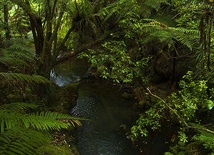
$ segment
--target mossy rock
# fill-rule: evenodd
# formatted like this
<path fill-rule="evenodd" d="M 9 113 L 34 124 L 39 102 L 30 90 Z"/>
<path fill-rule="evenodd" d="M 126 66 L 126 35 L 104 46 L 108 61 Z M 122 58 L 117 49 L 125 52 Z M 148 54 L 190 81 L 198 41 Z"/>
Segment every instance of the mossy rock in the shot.
<path fill-rule="evenodd" d="M 65 144 L 65 145 L 58 146 L 51 144 L 49 145 L 43 146 L 38 149 L 37 152 L 40 155 L 60 155 L 58 154 L 63 155 L 79 155 L 78 151 L 76 149 L 75 151 L 73 150 L 74 148 L 71 149 L 69 146 L 70 145 Z"/>
<path fill-rule="evenodd" d="M 129 93 L 125 92 L 122 94 L 122 97 L 125 99 L 132 99 L 133 97 L 133 95 Z"/>
<path fill-rule="evenodd" d="M 57 105 L 55 106 L 55 110 L 59 111 L 60 112 L 65 112 L 65 113 L 69 112 L 72 107 L 76 104 L 76 100 L 78 96 L 77 92 L 79 84 L 80 83 L 71 83 L 73 84 L 69 84 L 63 87 L 59 87 L 57 93 L 56 91 Z"/>

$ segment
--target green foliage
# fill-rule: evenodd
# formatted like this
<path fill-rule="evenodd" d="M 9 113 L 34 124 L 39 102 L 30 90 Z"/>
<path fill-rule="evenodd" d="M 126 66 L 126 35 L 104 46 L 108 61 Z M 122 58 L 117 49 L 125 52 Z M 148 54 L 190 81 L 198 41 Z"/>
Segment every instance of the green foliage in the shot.
<path fill-rule="evenodd" d="M 211 149 L 214 154 L 214 134 L 213 134 L 206 132 L 202 131 L 197 134 L 193 136 L 193 140 L 197 141 L 201 143 L 202 143 L 206 150 L 207 149 Z"/>
<path fill-rule="evenodd" d="M 148 43 L 152 42 L 157 41 L 162 44 L 163 44 L 162 47 L 164 46 L 168 46 L 169 48 L 176 44 L 176 41 L 181 43 L 181 45 L 185 46 L 191 50 L 193 49 L 193 47 L 197 45 L 197 40 L 199 40 L 199 31 L 195 30 L 187 29 L 180 27 L 176 28 L 172 27 L 168 27 L 168 26 L 155 20 L 152 20 L 148 19 L 144 21 L 147 23 L 143 24 L 143 22 L 140 26 L 142 27 L 138 30 L 142 30 L 144 33 L 144 35 L 147 34 L 145 39 L 143 39 L 143 42 Z"/>
<path fill-rule="evenodd" d="M 144 6 L 145 5 L 154 9 L 157 11 L 160 9 L 162 3 L 163 4 L 168 4 L 167 1 L 168 0 L 158 0 L 160 1 L 154 0 L 147 0 L 144 2 Z"/>
<path fill-rule="evenodd" d="M 23 82 L 24 83 L 32 83 L 34 82 L 38 84 L 50 84 L 50 81 L 43 77 L 38 75 L 28 75 L 20 73 L 0 73 L 0 77 L 4 79 L 5 80 L 1 80 L 6 84 L 6 83 L 10 83 L 12 80 L 15 84 L 18 80 L 19 83 Z"/>
<path fill-rule="evenodd" d="M 17 102 L 16 103 L 4 104 L 0 106 L 0 110 L 4 111 L 6 109 L 12 112 L 16 112 L 20 113 L 25 112 L 26 109 L 34 109 L 38 108 L 38 105 L 31 103 Z"/>
<path fill-rule="evenodd" d="M 0 153 L 5 155 L 18 154 L 34 155 L 36 150 L 41 146 L 49 144 L 51 140 L 51 135 L 46 132 L 42 132 L 30 129 L 25 129 L 17 127 L 18 128 L 16 128 L 12 130 L 8 130 L 0 134 L 0 143 L 1 141 L 0 149 Z"/>
<path fill-rule="evenodd" d="M 43 146 L 41 147 L 37 150 L 37 154 L 42 155 L 60 155 L 58 154 L 67 155 L 72 155 L 72 154 L 68 146 L 67 145 L 63 146 L 47 145 L 48 146 Z"/>
<path fill-rule="evenodd" d="M 35 72 L 33 67 L 35 64 L 35 55 L 33 51 L 28 48 L 28 44 L 23 42 L 23 40 L 17 40 L 16 41 L 12 40 L 5 43 L 5 48 L 0 51 L 1 56 L 0 63 L 1 69 L 0 76 L 1 90 L 2 94 L 0 95 L 1 99 L 0 108 L 0 154 L 10 155 L 13 154 L 30 154 L 28 155 L 41 154 L 36 151 L 41 147 L 44 147 L 48 150 L 53 149 L 54 145 L 50 145 L 53 139 L 51 132 L 55 131 L 55 130 L 59 131 L 62 129 L 67 129 L 76 125 L 80 125 L 79 119 L 73 117 L 69 115 L 56 112 L 44 111 L 44 103 L 41 101 L 45 99 L 39 93 L 45 95 L 42 91 L 47 90 L 49 86 L 50 88 L 51 82 L 42 76 L 31 74 Z M 55 149 L 61 149 L 56 146 Z M 64 154 L 68 154 L 69 150 L 68 152 Z"/>
<path fill-rule="evenodd" d="M 146 66 L 148 59 L 143 59 L 136 62 L 133 62 L 130 55 L 127 50 L 126 44 L 122 41 L 112 41 L 110 42 L 106 42 L 103 44 L 101 49 L 94 51 L 96 50 L 89 50 L 89 53 L 81 53 L 80 58 L 84 57 L 88 58 L 90 62 L 98 68 L 97 72 L 99 73 L 102 78 L 108 79 L 106 78 L 112 79 L 117 82 L 123 82 L 125 83 L 132 82 L 133 78 L 134 78 L 134 74 L 138 75 L 139 70 Z"/>
<path fill-rule="evenodd" d="M 4 105 L 0 107 L 0 116 L 1 132 L 0 140 L 1 144 L 0 151 L 1 154 L 37 154 L 35 151 L 40 147 L 50 144 L 51 140 L 51 134 L 47 131 L 54 130 L 59 130 L 64 128 L 68 128 L 72 125 L 80 125 L 80 122 L 73 117 L 65 114 L 62 114 L 55 112 L 26 113 L 28 108 L 37 108 L 36 104 L 18 103 L 14 103 L 10 104 Z"/>
<path fill-rule="evenodd" d="M 20 73 L 0 73 L 0 76 L 3 80 L 0 81 L 4 84 L 2 85 L 7 84 L 11 85 L 9 84 L 13 85 L 11 86 L 17 85 L 21 83 L 29 83 L 33 84 L 31 83 L 42 84 L 50 84 L 50 81 L 43 77 L 38 75 L 28 75 Z"/>
<path fill-rule="evenodd" d="M 213 138 L 214 132 L 212 131 L 213 125 L 208 128 L 206 128 L 204 123 L 213 122 L 213 119 L 211 118 L 205 122 L 202 121 L 201 114 L 211 112 L 213 105 L 213 94 L 208 95 L 207 90 L 208 90 L 207 81 L 203 80 L 193 80 L 193 73 L 189 71 L 182 79 L 179 84 L 181 89 L 177 93 L 173 93 L 167 100 L 163 100 L 149 91 L 152 96 L 160 100 L 155 102 L 153 106 L 152 106 L 137 120 L 136 125 L 132 127 L 132 134 L 129 138 L 135 139 L 139 136 L 148 136 L 149 132 L 148 131 L 157 129 L 163 124 L 167 122 L 175 123 L 175 122 L 179 123 L 180 131 L 177 132 L 177 139 L 179 143 L 172 147 L 171 150 L 176 149 L 178 153 L 175 153 L 176 151 L 172 151 L 173 154 L 184 153 L 189 149 L 182 149 L 182 145 L 190 145 L 196 148 L 200 146 L 201 143 L 204 147 L 204 149 L 213 150 Z M 190 133 L 195 130 L 201 134 L 194 134 L 194 131 L 191 135 Z"/>
<path fill-rule="evenodd" d="M 182 90 L 177 93 L 178 94 L 173 93 L 170 99 L 172 103 L 172 106 L 184 119 L 190 121 L 193 117 L 195 121 L 195 117 L 196 111 L 200 109 L 200 110 L 204 109 L 208 110 L 208 108 L 210 105 L 209 101 L 211 101 L 212 103 L 212 98 L 209 98 L 206 90 L 208 88 L 205 80 L 195 81 L 193 81 L 192 76 L 192 72 L 188 72 L 183 78 L 183 80 L 181 80 L 179 84 Z"/>
<path fill-rule="evenodd" d="M 185 1 L 175 0 L 173 4 L 172 4 L 175 9 L 177 13 L 176 20 L 177 24 L 179 27 L 183 27 L 193 29 L 197 29 L 199 25 L 200 19 L 200 18 L 204 12 L 204 11 L 206 8 L 210 8 L 212 6 L 207 3 L 209 1 L 193 0 L 189 1 Z"/>
<path fill-rule="evenodd" d="M 167 154 L 184 154 L 188 152 L 184 145 L 198 147 L 203 145 L 206 150 L 213 150 L 213 141 L 208 137 L 213 137 L 212 129 L 213 111 L 213 90 L 207 86 L 212 85 L 213 73 L 212 74 L 213 46 L 212 32 L 213 24 L 213 4 L 200 0 L 175 0 L 171 1 L 165 0 L 146 0 L 142 1 L 132 0 L 104 1 L 90 1 L 86 0 L 58 1 L 28 0 L 29 6 L 21 0 L 10 0 L 8 4 L 9 8 L 9 27 L 15 39 L 8 41 L 0 42 L 0 65 L 1 102 L 0 113 L 1 129 L 3 137 L 2 141 L 9 145 L 9 151 L 2 154 L 9 154 L 14 151 L 19 155 L 24 150 L 30 154 L 40 147 L 39 145 L 34 147 L 29 146 L 28 135 L 33 137 L 30 132 L 35 132 L 48 134 L 49 130 L 69 127 L 69 122 L 74 125 L 73 118 L 52 112 L 41 112 L 41 107 L 44 103 L 44 95 L 50 84 L 49 80 L 36 74 L 49 75 L 49 72 L 58 61 L 68 55 L 76 55 L 75 51 L 82 52 L 79 57 L 87 58 L 92 65 L 97 67 L 96 75 L 106 79 L 111 79 L 116 82 L 131 83 L 137 87 L 141 84 L 148 84 L 149 78 L 158 72 L 155 67 L 159 64 L 160 68 L 165 71 L 167 67 L 170 71 L 165 73 L 169 76 L 178 70 L 186 71 L 184 67 L 180 69 L 179 65 L 184 62 L 189 66 L 189 60 L 194 63 L 192 69 L 199 69 L 197 73 L 201 79 L 195 80 L 192 72 L 188 72 L 179 83 L 180 89 L 172 94 L 167 98 L 162 99 L 147 89 L 152 101 L 133 127 L 131 139 L 136 139 L 140 136 L 148 136 L 150 131 L 155 132 L 165 123 L 178 124 L 179 131 L 176 132 L 175 144 Z M 53 145 L 49 145 L 41 140 L 44 145 L 40 153 L 54 154 Z M 176 27 L 169 26 L 163 17 L 170 13 L 169 19 L 176 22 Z M 5 30 L 4 21 L 0 21 L 0 40 Z M 32 31 L 36 52 L 30 47 L 31 35 L 30 30 Z M 0 2 L 0 16 L 3 20 L 3 2 Z M 21 37 L 26 36 L 27 40 L 18 40 L 17 36 Z M 162 56 L 166 56 L 170 61 L 161 60 Z M 206 119 L 200 119 L 206 114 L 210 117 Z M 64 52 L 64 48 L 69 48 L 70 53 Z M 25 135 L 21 136 L 26 129 L 30 130 Z M 14 141 L 13 145 L 8 144 L 10 140 Z M 26 142 L 18 145 L 19 140 Z M 56 152 L 58 152 L 63 148 L 59 147 Z M 207 128 L 206 123 L 212 123 Z M 17 137 L 11 135 L 19 133 Z M 175 81 L 170 76 L 169 80 Z M 19 149 L 13 150 L 20 145 Z M 210 72 L 207 74 L 207 67 Z M 36 105 L 30 102 L 39 103 Z M 85 44 L 90 45 L 85 48 Z M 21 103 L 26 101 L 31 103 Z M 32 20 L 28 20 L 29 16 Z"/>
<path fill-rule="evenodd" d="M 0 120 L 1 122 L 1 132 L 2 132 L 6 129 L 12 129 L 20 125 L 25 126 L 23 127 L 28 128 L 32 127 L 38 130 L 48 131 L 49 130 L 55 130 L 63 128 L 68 128 L 69 126 L 69 124 L 64 123 L 60 121 L 55 121 L 58 119 L 63 118 L 62 115 L 61 115 L 57 113 L 44 112 L 36 114 L 22 114 L 11 111 L 5 110 L 1 110 Z"/>
<path fill-rule="evenodd" d="M 26 70 L 31 70 L 30 73 L 35 72 L 33 69 L 35 66 L 36 61 L 35 60 L 35 54 L 33 50 L 31 48 L 30 50 L 29 40 L 24 39 L 20 39 L 16 38 L 18 39 L 13 39 L 4 42 L 5 46 L 5 47 L 0 49 L 0 54 L 1 56 L 0 61 L 0 65 L 1 65 L 0 69 L 4 71 L 5 68 L 7 68 L 7 70 L 15 72 L 30 72 Z"/>
<path fill-rule="evenodd" d="M 120 1 L 115 1 L 115 2 L 110 4 L 103 8 L 98 12 L 98 15 L 104 20 L 104 24 L 106 27 L 108 29 L 115 26 L 116 28 L 118 23 L 124 20 L 131 20 L 132 18 L 129 19 L 128 17 L 138 16 L 139 17 L 140 10 L 139 10 L 140 8 L 138 4 L 135 0 L 118 0 Z M 113 23 L 108 23 L 111 22 Z"/>
<path fill-rule="evenodd" d="M 158 105 L 155 105 L 152 107 L 143 114 L 140 117 L 136 122 L 137 124 L 138 125 L 134 125 L 131 129 L 132 136 L 131 134 L 130 137 L 133 141 L 137 139 L 140 134 L 141 137 L 145 137 L 149 135 L 149 130 L 151 129 L 153 131 L 159 128 L 160 128 L 161 125 L 159 121 L 160 121 L 161 117 L 161 113 L 163 109 L 164 108 L 160 109 L 159 107 L 154 107 Z"/>

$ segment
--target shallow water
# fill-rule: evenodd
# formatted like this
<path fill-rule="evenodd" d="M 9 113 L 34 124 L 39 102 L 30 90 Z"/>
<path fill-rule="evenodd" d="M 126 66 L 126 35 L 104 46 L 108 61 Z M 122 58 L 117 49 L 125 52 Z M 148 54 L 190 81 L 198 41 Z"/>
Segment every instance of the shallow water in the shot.
<path fill-rule="evenodd" d="M 79 89 L 79 96 L 76 106 L 72 109 L 71 113 L 76 116 L 83 117 L 91 119 L 91 121 L 84 121 L 83 126 L 78 128 L 77 133 L 77 144 L 79 151 L 81 155 L 133 155 L 138 154 L 136 150 L 133 146 L 130 140 L 126 138 L 125 132 L 122 132 L 121 126 L 125 126 L 125 124 L 129 124 L 132 119 L 132 113 L 129 107 L 130 103 L 122 98 L 118 89 L 110 85 L 102 86 L 106 83 L 101 82 L 91 83 L 92 84 L 86 83 L 82 84 Z"/>
<path fill-rule="evenodd" d="M 91 121 L 82 121 L 83 126 L 78 128 L 76 137 L 77 141 L 77 145 L 80 155 L 137 155 L 141 154 L 146 155 L 162 155 L 168 148 L 165 143 L 167 133 L 163 134 L 161 133 L 152 137 L 149 137 L 148 144 L 140 148 L 144 150 L 140 153 L 137 149 L 133 147 L 132 143 L 128 138 L 127 140 L 126 134 L 123 129 L 125 127 L 130 128 L 133 124 L 137 118 L 133 118 L 131 107 L 133 101 L 125 99 L 121 97 L 122 93 L 119 87 L 107 81 L 98 79 L 84 79 L 85 82 L 81 82 L 78 92 L 79 97 L 78 97 L 76 105 L 72 110 L 71 108 L 71 114 L 79 117 L 83 117 L 91 119 Z M 53 72 L 50 73 L 51 81 L 60 86 L 64 86 L 71 83 L 79 82 L 82 76 L 86 75 L 89 66 L 82 62 L 76 60 L 64 63 L 51 71 Z"/>

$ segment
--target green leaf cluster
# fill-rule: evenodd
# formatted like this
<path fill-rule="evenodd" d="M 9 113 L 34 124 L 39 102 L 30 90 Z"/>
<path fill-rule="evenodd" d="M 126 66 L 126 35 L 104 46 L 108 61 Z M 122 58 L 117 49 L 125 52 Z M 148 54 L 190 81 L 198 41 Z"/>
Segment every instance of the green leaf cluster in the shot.
<path fill-rule="evenodd" d="M 163 100 L 153 94 L 152 95 L 161 101 L 158 101 L 152 106 L 136 121 L 136 125 L 132 127 L 132 135 L 129 137 L 134 140 L 138 138 L 138 136 L 149 136 L 149 131 L 160 128 L 161 125 L 167 122 L 175 123 L 175 122 L 179 123 L 179 127 L 180 129 L 177 133 L 177 142 L 171 149 L 172 153 L 178 154 L 179 153 L 190 152 L 183 146 L 186 145 L 190 147 L 198 148 L 203 145 L 205 150 L 213 152 L 213 138 L 214 133 L 212 129 L 213 129 L 213 116 L 206 120 L 200 117 L 205 113 L 211 113 L 213 106 L 213 94 L 208 94 L 207 92 L 208 88 L 207 81 L 203 80 L 193 80 L 193 72 L 188 71 L 179 84 L 181 86 L 179 91 L 171 94 L 168 99 Z M 206 127 L 206 123 L 208 123 L 210 127 Z"/>
<path fill-rule="evenodd" d="M 35 63 L 35 54 L 33 54 L 32 50 L 28 49 L 26 44 L 20 44 L 23 40 L 19 42 L 18 38 L 17 41 L 8 41 L 9 45 L 4 48 L 0 49 L 1 58 L 0 61 L 0 89 L 1 93 L 0 98 L 1 98 L 0 107 L 0 154 L 8 155 L 15 154 L 26 154 L 32 155 L 41 154 L 45 152 L 49 152 L 55 153 L 59 151 L 53 151 L 61 148 L 66 146 L 56 146 L 56 144 L 52 144 L 53 138 L 52 133 L 55 131 L 59 131 L 62 129 L 67 129 L 81 124 L 78 119 L 71 116 L 67 114 L 62 114 L 57 112 L 45 111 L 43 97 L 39 95 L 40 91 L 50 88 L 51 82 L 42 76 L 37 75 L 34 73 L 35 71 L 32 67 Z M 71 154 L 71 151 L 64 151 L 64 154 Z M 32 70 L 25 71 L 29 66 Z M 45 147 L 46 151 L 44 148 L 38 151 L 41 147 Z M 70 150 L 68 146 L 65 150 Z"/>
<path fill-rule="evenodd" d="M 73 117 L 65 114 L 61 114 L 56 112 L 51 112 L 29 113 L 26 111 L 30 108 L 37 108 L 36 104 L 24 103 L 12 103 L 6 105 L 6 104 L 0 107 L 0 121 L 1 125 L 0 140 L 1 144 L 0 151 L 1 154 L 36 154 L 36 150 L 41 147 L 47 145 L 51 144 L 51 134 L 47 131 L 53 130 L 57 130 L 69 128 L 72 125 L 80 125 L 80 122 Z"/>

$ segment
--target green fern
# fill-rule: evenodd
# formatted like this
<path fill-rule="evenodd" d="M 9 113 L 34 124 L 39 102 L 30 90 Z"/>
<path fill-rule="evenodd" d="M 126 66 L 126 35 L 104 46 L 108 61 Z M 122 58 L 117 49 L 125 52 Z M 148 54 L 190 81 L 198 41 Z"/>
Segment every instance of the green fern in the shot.
<path fill-rule="evenodd" d="M 24 83 L 22 82 L 30 83 L 45 84 L 50 84 L 50 81 L 42 76 L 36 75 L 28 75 L 20 73 L 6 73 L 0 72 L 0 78 L 2 78 L 2 80 L 0 82 L 3 83 L 10 83 L 11 81 L 21 83 L 21 82 Z"/>
<path fill-rule="evenodd" d="M 31 64 L 35 63 L 35 51 L 34 53 L 32 49 L 30 49 L 29 45 L 26 44 L 27 40 L 21 39 L 12 40 L 14 39 L 11 40 L 7 43 L 11 45 L 10 46 L 3 49 L 1 49 L 0 55 L 1 53 L 0 63 L 1 63 L 7 66 L 13 66 L 17 67 L 22 66 L 29 66 L 29 62 L 31 62 Z"/>
<path fill-rule="evenodd" d="M 6 66 L 14 66 L 12 65 L 17 64 L 27 66 L 28 65 L 26 61 L 23 60 L 18 58 L 6 57 L 0 57 L 0 63 Z"/>
<path fill-rule="evenodd" d="M 145 6 L 150 7 L 156 10 L 159 10 L 162 3 L 168 4 L 167 0 L 146 0 L 144 3 Z"/>
<path fill-rule="evenodd" d="M 17 113 L 13 111 L 4 110 L 0 110 L 0 116 L 1 128 L 1 132 L 5 131 L 6 130 L 15 128 L 18 126 L 22 126 L 26 128 L 32 128 L 43 131 L 54 130 L 58 130 L 62 128 L 68 128 L 70 125 L 70 123 L 68 123 L 73 121 L 68 121 L 64 122 L 59 120 L 69 120 L 74 119 L 76 118 L 66 115 L 55 112 L 43 112 L 35 114 L 27 114 Z M 74 122 L 79 125 L 80 125 L 80 121 L 76 120 L 72 122 Z"/>
<path fill-rule="evenodd" d="M 1 106 L 0 105 L 0 110 L 8 110 L 12 112 L 25 112 L 25 110 L 30 109 L 34 109 L 38 108 L 38 105 L 31 103 L 18 102 L 14 102 L 16 103 L 4 104 Z"/>
<path fill-rule="evenodd" d="M 38 148 L 49 144 L 51 140 L 51 135 L 47 132 L 42 132 L 34 130 L 29 129 L 25 129 L 17 127 L 18 128 L 16 128 L 12 130 L 8 130 L 0 134 L 0 144 L 1 142 L 0 149 L 0 154 L 5 155 L 29 155 L 34 155 L 36 151 Z"/>
<path fill-rule="evenodd" d="M 149 19 L 144 19 L 145 23 L 141 25 L 142 33 L 143 31 L 146 35 L 147 36 L 143 39 L 143 43 L 146 43 L 156 41 L 163 43 L 167 45 L 174 44 L 174 41 L 178 41 L 179 42 L 183 45 L 187 47 L 188 47 L 191 51 L 199 39 L 199 31 L 195 30 L 191 30 L 183 28 L 177 27 L 179 28 L 169 27 L 166 25 L 155 20 Z"/>
<path fill-rule="evenodd" d="M 0 154 L 8 155 L 15 154 L 32 155 L 37 154 L 36 151 L 39 148 L 51 144 L 51 134 L 47 131 L 54 130 L 66 129 L 72 126 L 81 125 L 80 121 L 76 118 L 69 115 L 55 112 L 48 112 L 26 113 L 26 110 L 30 108 L 34 109 L 38 107 L 37 105 L 25 103 L 17 102 L 18 103 L 5 104 L 0 107 L 0 128 L 1 126 L 0 135 Z"/>

